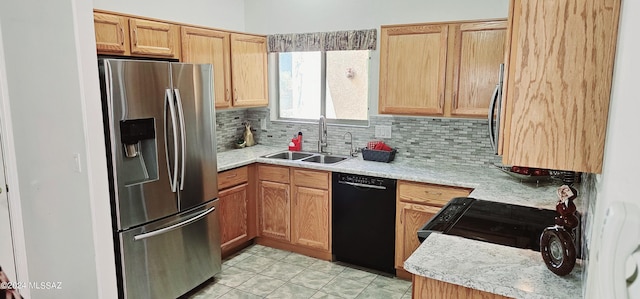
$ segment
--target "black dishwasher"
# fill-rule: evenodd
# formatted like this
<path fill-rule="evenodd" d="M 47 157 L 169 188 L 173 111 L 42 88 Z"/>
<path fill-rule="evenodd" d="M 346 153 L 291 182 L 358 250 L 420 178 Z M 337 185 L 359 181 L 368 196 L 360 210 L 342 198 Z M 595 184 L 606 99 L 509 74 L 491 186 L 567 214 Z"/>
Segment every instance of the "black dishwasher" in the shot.
<path fill-rule="evenodd" d="M 395 274 L 394 262 L 395 242 L 395 210 L 396 180 L 379 178 L 375 177 L 334 172 L 332 176 L 332 250 L 336 260 L 388 273 Z"/>

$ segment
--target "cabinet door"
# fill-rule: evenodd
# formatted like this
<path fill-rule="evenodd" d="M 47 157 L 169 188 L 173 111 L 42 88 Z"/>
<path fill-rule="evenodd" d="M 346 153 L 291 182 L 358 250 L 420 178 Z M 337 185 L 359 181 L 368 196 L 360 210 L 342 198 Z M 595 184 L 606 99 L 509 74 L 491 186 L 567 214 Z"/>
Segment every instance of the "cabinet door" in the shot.
<path fill-rule="evenodd" d="M 442 115 L 444 102 L 448 25 L 422 25 L 395 27 L 382 27 L 381 31 L 380 64 L 379 113 L 426 115 Z"/>
<path fill-rule="evenodd" d="M 482 291 L 433 279 L 428 278 L 414 274 L 412 282 L 413 282 L 412 287 L 413 298 L 436 299 L 444 298 L 453 299 L 507 299 L 510 297 L 505 297 L 500 295 Z"/>
<path fill-rule="evenodd" d="M 489 22 L 465 23 L 450 25 L 450 33 L 454 37 L 452 56 L 452 71 L 453 75 L 452 90 L 446 94 L 451 97 L 451 115 L 486 117 L 492 94 L 498 82 L 500 64 L 504 62 L 504 55 L 507 21 L 492 21 Z"/>
<path fill-rule="evenodd" d="M 129 21 L 131 40 L 131 54 L 151 56 L 159 56 L 175 58 L 179 58 L 179 26 L 165 23 L 131 18 Z"/>
<path fill-rule="evenodd" d="M 519 0 L 511 1 L 510 22 L 510 53 L 505 91 L 505 114 L 503 136 L 503 164 L 597 173 L 601 172 L 616 42 L 620 0 L 580 0 L 552 1 Z"/>
<path fill-rule="evenodd" d="M 182 51 L 182 61 L 189 63 L 208 63 L 213 65 L 213 73 L 215 108 L 227 108 L 231 106 L 231 94 L 230 49 L 230 33 L 219 31 L 197 28 L 183 26 L 181 29 Z"/>
<path fill-rule="evenodd" d="M 233 106 L 241 107 L 256 106 L 266 106 L 268 103 L 267 66 L 266 41 L 266 37 L 238 34 L 231 34 L 231 53 L 233 96 Z"/>
<path fill-rule="evenodd" d="M 330 202 L 328 190 L 315 189 L 304 187 L 295 187 L 292 209 L 292 243 L 328 251 L 330 249 L 329 244 L 329 218 Z"/>
<path fill-rule="evenodd" d="M 260 228 L 261 236 L 281 240 L 290 241 L 290 197 L 289 184 L 266 181 L 260 181 L 259 189 L 260 195 L 259 199 L 260 201 Z"/>
<path fill-rule="evenodd" d="M 244 183 L 235 187 L 221 191 L 219 195 L 220 224 L 221 240 L 221 246 L 223 251 L 228 247 L 232 246 L 236 243 L 245 241 L 248 237 L 247 228 L 248 213 L 247 212 L 247 188 L 248 184 Z"/>
<path fill-rule="evenodd" d="M 97 52 L 100 54 L 109 54 L 130 55 L 129 32 L 127 18 L 120 16 L 101 13 L 94 13 L 94 26 Z"/>
<path fill-rule="evenodd" d="M 404 261 L 419 247 L 420 243 L 417 237 L 417 231 L 437 213 L 442 207 L 435 207 L 398 202 L 396 212 L 396 243 L 395 266 L 398 269 L 403 269 Z"/>

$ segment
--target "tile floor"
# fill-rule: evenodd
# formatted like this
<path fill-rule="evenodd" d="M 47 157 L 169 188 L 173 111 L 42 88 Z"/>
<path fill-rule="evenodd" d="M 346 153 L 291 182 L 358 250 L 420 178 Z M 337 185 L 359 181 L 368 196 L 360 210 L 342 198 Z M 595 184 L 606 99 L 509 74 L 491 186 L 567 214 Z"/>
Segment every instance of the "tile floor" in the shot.
<path fill-rule="evenodd" d="M 223 261 L 221 273 L 215 276 L 214 280 L 189 297 L 190 299 L 237 298 L 247 299 L 260 298 L 276 298 L 280 299 L 289 298 L 357 298 L 404 299 L 411 298 L 411 282 L 388 277 L 342 265 L 309 257 L 295 253 L 258 245 L 253 245 Z"/>

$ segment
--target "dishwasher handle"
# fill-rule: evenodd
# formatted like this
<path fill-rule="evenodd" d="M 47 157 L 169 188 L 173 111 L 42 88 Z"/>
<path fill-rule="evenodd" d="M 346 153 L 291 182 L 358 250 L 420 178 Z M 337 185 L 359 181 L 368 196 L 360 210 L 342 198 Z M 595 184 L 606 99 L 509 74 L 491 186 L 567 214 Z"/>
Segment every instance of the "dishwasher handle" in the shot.
<path fill-rule="evenodd" d="M 351 182 L 340 181 L 337 183 L 345 184 L 357 187 L 369 188 L 374 189 L 385 190 L 388 188 L 384 186 L 371 185 L 359 183 Z"/>

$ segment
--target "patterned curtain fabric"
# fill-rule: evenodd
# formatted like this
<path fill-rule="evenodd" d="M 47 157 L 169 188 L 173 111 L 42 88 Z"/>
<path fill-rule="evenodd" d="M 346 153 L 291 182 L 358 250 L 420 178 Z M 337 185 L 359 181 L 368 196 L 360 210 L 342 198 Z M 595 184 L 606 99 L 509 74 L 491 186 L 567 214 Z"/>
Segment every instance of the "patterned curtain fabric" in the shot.
<path fill-rule="evenodd" d="M 310 51 L 327 51 L 350 50 L 376 50 L 376 43 L 377 33 L 376 29 L 369 29 L 367 30 L 357 30 L 329 32 L 307 33 L 277 34 L 268 36 L 268 52 L 287 52 Z"/>

